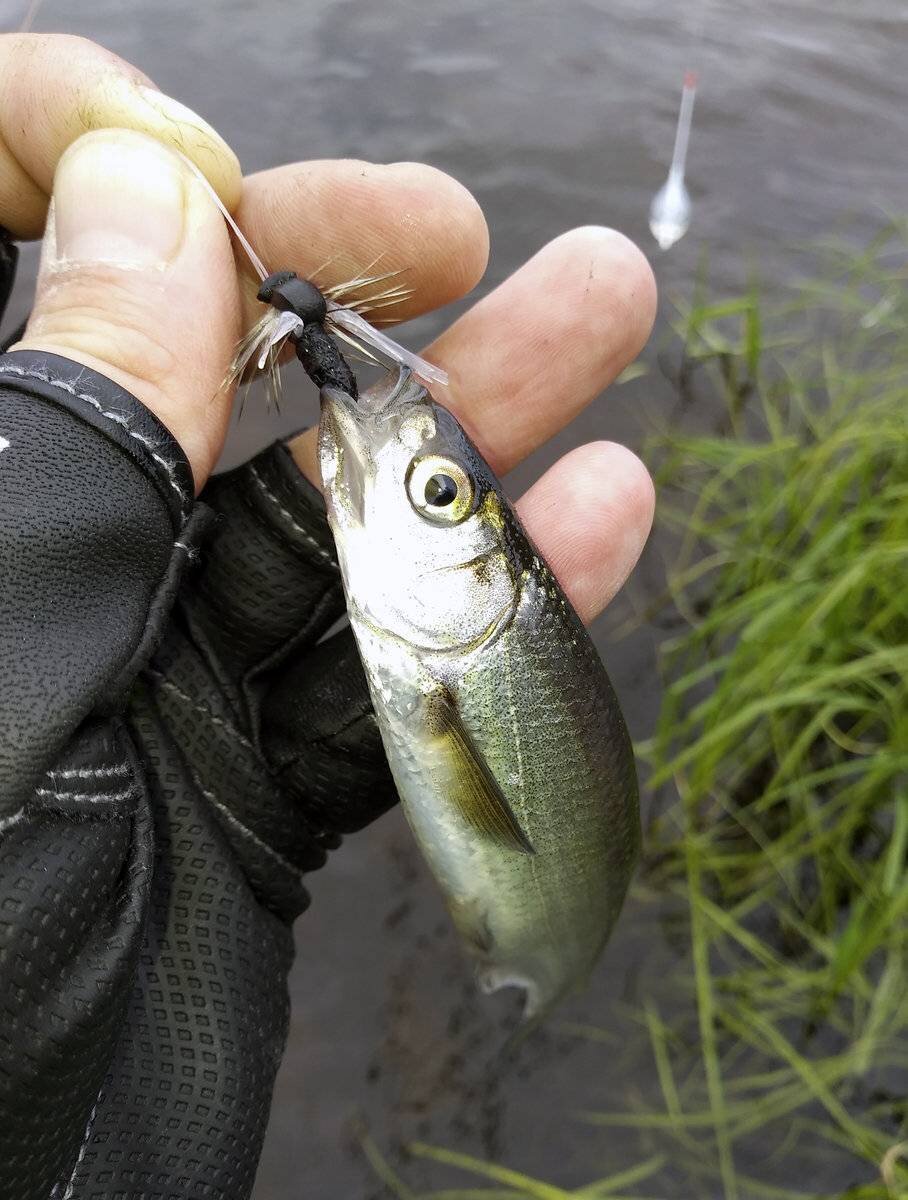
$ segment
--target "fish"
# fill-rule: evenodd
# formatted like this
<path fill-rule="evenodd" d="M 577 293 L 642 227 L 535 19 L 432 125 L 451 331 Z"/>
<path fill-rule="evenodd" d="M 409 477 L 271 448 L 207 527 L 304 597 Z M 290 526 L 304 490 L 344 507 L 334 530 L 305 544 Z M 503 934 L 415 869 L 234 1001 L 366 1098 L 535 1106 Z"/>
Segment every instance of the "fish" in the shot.
<path fill-rule="evenodd" d="M 444 896 L 457 929 L 477 961 L 479 982 L 486 992 L 512 986 L 523 990 L 526 1023 L 541 1020 L 562 997 L 586 983 L 621 909 L 641 843 L 637 785 L 631 742 L 615 693 L 588 633 L 541 555 L 532 544 L 495 476 L 452 413 L 432 398 L 427 386 L 447 386 L 445 370 L 398 344 L 365 320 L 363 313 L 406 295 L 398 283 L 357 302 L 343 299 L 395 279 L 397 273 L 369 275 L 326 290 L 288 270 L 270 273 L 201 172 L 190 163 L 260 278 L 264 314 L 240 342 L 222 387 L 236 384 L 253 364 L 268 375 L 275 400 L 280 394 L 278 359 L 288 339 L 320 393 L 319 457 L 328 518 L 335 539 L 350 623 L 357 641 L 386 754 L 409 823 Z M 333 341 L 340 336 L 368 359 L 398 367 L 361 397 L 355 377 Z"/>
<path fill-rule="evenodd" d="M 362 660 L 382 740 L 406 818 L 439 885 L 462 940 L 475 959 L 480 986 L 487 992 L 511 986 L 524 990 L 524 1020 L 540 1020 L 563 997 L 585 985 L 622 907 L 641 844 L 637 781 L 631 742 L 616 696 L 591 638 L 547 564 L 532 543 L 496 477 L 454 415 L 405 367 L 358 397 L 328 386 L 321 391 L 319 455 L 328 519 L 335 540 L 350 622 Z"/>

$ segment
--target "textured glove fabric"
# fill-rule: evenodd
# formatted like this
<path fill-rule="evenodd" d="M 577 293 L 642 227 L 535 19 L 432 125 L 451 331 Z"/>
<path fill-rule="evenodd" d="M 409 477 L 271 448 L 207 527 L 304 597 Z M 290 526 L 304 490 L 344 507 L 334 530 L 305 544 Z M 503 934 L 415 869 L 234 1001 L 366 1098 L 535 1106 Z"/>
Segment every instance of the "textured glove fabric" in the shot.
<path fill-rule="evenodd" d="M 0 320 L 2 320 L 12 293 L 18 260 L 18 250 L 7 230 L 0 225 Z"/>
<path fill-rule="evenodd" d="M 292 958 L 291 922 L 309 903 L 302 876 L 323 863 L 329 849 L 391 805 L 395 797 L 350 631 L 331 632 L 345 610 L 340 579 L 321 501 L 280 445 L 193 495 L 190 468 L 172 437 L 133 397 L 110 381 L 68 360 L 30 351 L 0 357 L 0 1200 L 100 1197 L 244 1197 L 250 1194 L 287 1027 L 286 977 Z"/>

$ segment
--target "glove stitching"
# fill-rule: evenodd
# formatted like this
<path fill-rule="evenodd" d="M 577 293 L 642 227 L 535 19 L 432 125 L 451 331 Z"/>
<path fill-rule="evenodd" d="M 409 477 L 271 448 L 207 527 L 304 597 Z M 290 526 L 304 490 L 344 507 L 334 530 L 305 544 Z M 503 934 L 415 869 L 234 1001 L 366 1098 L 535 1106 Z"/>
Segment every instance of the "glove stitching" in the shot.
<path fill-rule="evenodd" d="M 304 874 L 288 860 L 236 817 L 234 813 L 208 789 L 204 788 L 195 772 L 191 771 L 192 777 L 202 796 L 219 812 L 225 817 L 229 825 L 235 828 L 244 836 L 250 839 L 255 846 L 264 851 L 285 869 L 292 873 L 297 879 L 302 880 Z"/>
<path fill-rule="evenodd" d="M 267 485 L 260 475 L 256 467 L 251 462 L 248 466 L 249 475 L 268 499 L 272 502 L 294 531 L 301 535 L 304 539 L 335 572 L 339 570 L 338 565 L 331 553 L 321 546 L 317 539 L 298 523 L 288 509 L 284 506 L 276 495 Z"/>
<path fill-rule="evenodd" d="M 176 477 L 174 465 L 161 455 L 150 440 L 133 428 L 122 414 L 105 410 L 102 404 L 94 397 L 87 393 L 78 391 L 74 385 L 37 370 L 28 370 L 5 363 L 0 368 L 0 374 L 11 374 L 19 377 L 37 380 L 63 391 L 85 402 L 100 414 L 122 427 L 128 435 L 144 447 L 155 461 L 165 470 L 168 483 L 180 500 L 180 505 L 185 517 L 187 498 Z"/>
<path fill-rule="evenodd" d="M 0 819 L 0 834 L 4 833 L 9 829 L 23 820 L 26 812 L 25 805 L 21 809 L 5 818 Z"/>
<path fill-rule="evenodd" d="M 52 769 L 46 773 L 54 780 L 59 779 L 87 779 L 129 776 L 129 764 L 124 763 L 119 765 L 84 768 Z"/>
<path fill-rule="evenodd" d="M 97 803 L 114 802 L 128 799 L 135 795 L 136 789 L 134 785 L 121 791 L 112 793 L 93 793 L 59 792 L 40 787 L 35 789 L 35 795 L 62 801 L 72 801 L 82 803 Z"/>
<path fill-rule="evenodd" d="M 90 794 L 86 793 L 59 792 L 39 787 L 35 789 L 35 796 L 62 802 L 73 802 L 83 805 L 91 804 L 111 808 L 123 801 L 133 798 L 136 794 L 136 784 L 119 792 Z M 43 805 L 36 807 L 25 805 L 14 813 L 0 820 L 0 835 L 4 834 L 30 816 L 49 811 L 49 806 Z M 65 810 L 61 815 L 69 815 Z"/>
<path fill-rule="evenodd" d="M 212 724 L 223 727 L 243 745 L 250 750 L 255 751 L 254 745 L 236 726 L 212 712 L 208 707 L 182 690 L 173 682 L 157 673 L 149 672 L 150 676 L 158 687 L 163 690 L 169 690 L 196 710 L 206 716 Z"/>
<path fill-rule="evenodd" d="M 72 1200 L 74 1193 L 76 1174 L 83 1160 L 92 1134 L 98 1108 L 103 1098 L 103 1084 L 88 1118 L 84 1132 L 83 1138 L 65 1190 L 61 1200 Z M 59 1184 L 56 1184 L 52 1192 L 50 1200 L 55 1200 L 59 1195 Z"/>

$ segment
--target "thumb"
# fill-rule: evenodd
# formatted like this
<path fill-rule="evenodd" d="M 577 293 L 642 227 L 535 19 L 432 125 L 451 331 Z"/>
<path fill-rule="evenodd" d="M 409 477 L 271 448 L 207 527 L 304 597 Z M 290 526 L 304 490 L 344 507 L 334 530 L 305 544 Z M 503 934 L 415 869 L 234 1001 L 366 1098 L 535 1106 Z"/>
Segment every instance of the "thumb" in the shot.
<path fill-rule="evenodd" d="M 113 129 L 89 133 L 72 144 L 58 163 L 43 247 L 35 304 L 23 339 L 15 348 L 49 351 L 82 363 L 126 387 L 156 415 L 180 443 L 192 466 L 197 489 L 201 488 L 221 450 L 229 414 L 229 397 L 221 386 L 239 329 L 240 301 L 232 249 L 223 219 L 201 184 L 181 156 L 142 133 Z"/>

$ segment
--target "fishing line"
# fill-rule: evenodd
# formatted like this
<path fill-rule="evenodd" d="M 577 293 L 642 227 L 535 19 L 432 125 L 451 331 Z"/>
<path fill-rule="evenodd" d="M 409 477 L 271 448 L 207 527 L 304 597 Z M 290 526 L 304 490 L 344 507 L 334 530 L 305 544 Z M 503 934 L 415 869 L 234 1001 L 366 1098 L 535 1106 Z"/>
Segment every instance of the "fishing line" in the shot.
<path fill-rule="evenodd" d="M 215 204 L 252 264 L 261 281 L 265 280 L 270 274 L 253 248 L 240 227 L 233 217 L 208 179 L 198 166 L 182 152 L 176 151 L 180 156 Z"/>
<path fill-rule="evenodd" d="M 26 33 L 31 31 L 33 23 L 37 14 L 43 3 L 43 0 L 30 0 L 27 6 L 18 30 L 19 33 Z"/>

